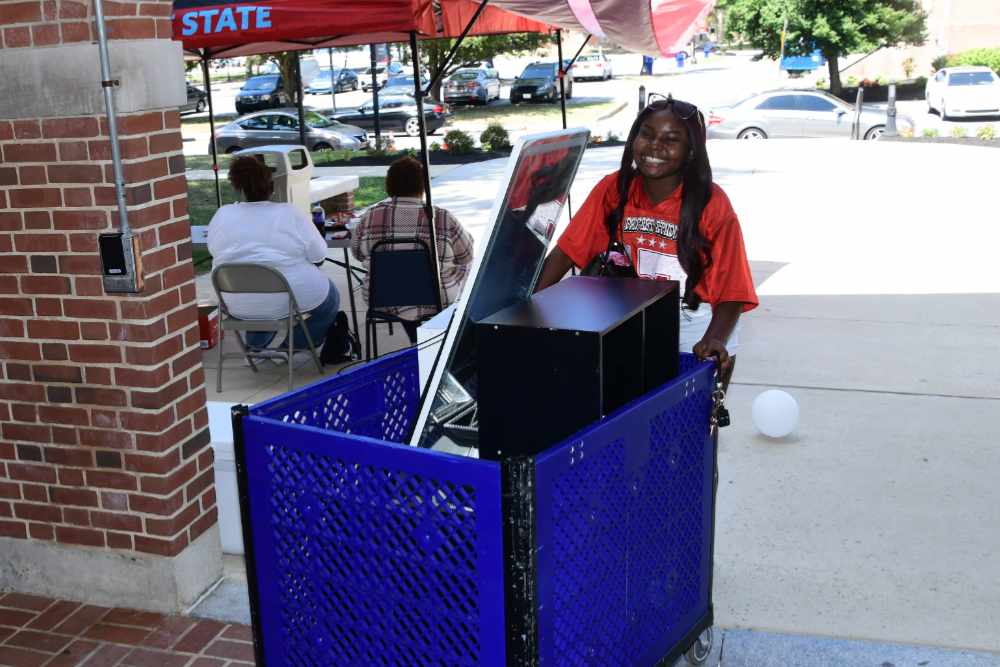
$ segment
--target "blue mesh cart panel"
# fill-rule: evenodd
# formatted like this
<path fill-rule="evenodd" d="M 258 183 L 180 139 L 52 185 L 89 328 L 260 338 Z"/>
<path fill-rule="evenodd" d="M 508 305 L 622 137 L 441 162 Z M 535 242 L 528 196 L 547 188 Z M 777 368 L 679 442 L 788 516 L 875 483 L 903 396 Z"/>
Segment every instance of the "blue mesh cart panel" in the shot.
<path fill-rule="evenodd" d="M 411 349 L 390 355 L 376 362 L 360 366 L 348 372 L 258 404 L 250 410 L 251 415 L 265 417 L 288 423 L 306 425 L 394 442 L 403 442 L 415 420 L 420 391 L 416 350 Z"/>
<path fill-rule="evenodd" d="M 386 442 L 404 433 L 416 403 L 416 354 L 397 355 L 258 406 L 242 421 L 258 603 L 258 627 L 267 665 L 363 667 L 504 665 L 504 655 L 500 465 Z"/>
<path fill-rule="evenodd" d="M 687 648 L 692 630 L 709 615 L 714 521 L 713 479 L 715 452 L 709 429 L 714 371 L 712 364 L 700 364 L 689 355 L 682 355 L 679 378 L 648 394 L 536 458 L 535 481 L 536 485 L 539 651 L 540 664 L 584 666 L 654 665 L 668 655 Z"/>

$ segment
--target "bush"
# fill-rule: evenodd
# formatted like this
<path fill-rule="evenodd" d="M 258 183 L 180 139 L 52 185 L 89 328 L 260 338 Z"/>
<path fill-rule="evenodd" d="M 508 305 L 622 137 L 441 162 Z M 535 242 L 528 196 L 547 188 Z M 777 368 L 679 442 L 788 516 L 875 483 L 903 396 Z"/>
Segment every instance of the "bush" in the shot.
<path fill-rule="evenodd" d="M 989 125 L 984 125 L 977 130 L 976 136 L 978 139 L 986 141 L 992 141 L 995 139 L 996 135 L 995 131 L 993 127 Z"/>
<path fill-rule="evenodd" d="M 957 54 L 946 56 L 946 62 L 948 66 L 986 66 L 1000 74 L 1000 48 L 977 48 Z"/>
<path fill-rule="evenodd" d="M 951 133 L 950 133 L 953 138 L 966 138 L 966 131 L 964 127 L 956 126 L 951 129 Z"/>
<path fill-rule="evenodd" d="M 923 137 L 928 138 L 934 138 L 938 137 L 938 130 L 934 128 L 925 128 L 923 131 Z"/>
<path fill-rule="evenodd" d="M 391 153 L 395 151 L 395 145 L 393 137 L 390 135 L 382 135 L 375 143 L 374 152 L 377 154 Z"/>
<path fill-rule="evenodd" d="M 857 77 L 852 75 L 847 78 L 846 83 L 847 87 L 855 87 L 858 85 L 859 81 Z"/>
<path fill-rule="evenodd" d="M 937 71 L 947 66 L 950 56 L 946 55 L 942 55 L 933 59 L 931 65 L 933 71 Z"/>
<path fill-rule="evenodd" d="M 450 154 L 457 155 L 471 153 L 474 149 L 474 140 L 468 133 L 457 129 L 448 132 L 444 138 L 446 149 Z"/>
<path fill-rule="evenodd" d="M 827 86 L 827 80 L 824 78 L 820 78 L 816 80 L 816 84 L 815 84 L 817 88 L 826 88 Z"/>
<path fill-rule="evenodd" d="M 511 149 L 511 144 L 508 132 L 498 123 L 494 122 L 489 124 L 487 128 L 480 134 L 480 142 L 484 149 L 488 151 L 502 151 Z"/>
<path fill-rule="evenodd" d="M 429 147 L 430 152 L 431 151 L 440 151 L 441 149 L 441 144 L 437 142 L 432 142 Z"/>

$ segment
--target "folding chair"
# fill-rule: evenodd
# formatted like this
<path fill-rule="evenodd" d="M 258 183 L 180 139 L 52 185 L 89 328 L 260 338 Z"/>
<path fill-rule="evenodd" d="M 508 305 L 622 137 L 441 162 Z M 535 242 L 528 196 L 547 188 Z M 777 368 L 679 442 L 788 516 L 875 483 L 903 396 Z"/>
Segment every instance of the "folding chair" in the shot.
<path fill-rule="evenodd" d="M 369 264 L 369 294 L 366 321 L 366 360 L 378 355 L 375 327 L 380 323 L 409 323 L 418 324 L 434 316 L 429 315 L 413 319 L 403 318 L 384 310 L 388 308 L 421 307 L 433 307 L 436 314 L 442 307 L 440 293 L 436 286 L 434 260 L 428 243 L 421 238 L 395 238 L 381 240 L 372 245 Z"/>
<path fill-rule="evenodd" d="M 304 325 L 307 316 L 300 311 L 291 288 L 282 274 L 269 266 L 251 263 L 226 263 L 218 266 L 212 271 L 212 283 L 219 300 L 220 316 L 219 326 L 221 331 L 251 332 L 264 331 L 285 332 L 287 344 L 286 350 L 250 348 L 238 332 L 236 337 L 241 349 L 240 353 L 224 353 L 221 340 L 219 344 L 219 360 L 217 376 L 217 393 L 222 391 L 222 368 L 225 358 L 246 358 L 253 371 L 258 372 L 254 359 L 269 358 L 285 358 L 289 373 L 289 391 L 293 390 L 294 330 L 296 325 L 301 324 L 311 354 L 319 372 L 323 373 L 323 366 L 308 330 Z M 289 306 L 288 316 L 277 320 L 256 320 L 242 319 L 232 315 L 225 301 L 224 294 L 286 294 Z"/>

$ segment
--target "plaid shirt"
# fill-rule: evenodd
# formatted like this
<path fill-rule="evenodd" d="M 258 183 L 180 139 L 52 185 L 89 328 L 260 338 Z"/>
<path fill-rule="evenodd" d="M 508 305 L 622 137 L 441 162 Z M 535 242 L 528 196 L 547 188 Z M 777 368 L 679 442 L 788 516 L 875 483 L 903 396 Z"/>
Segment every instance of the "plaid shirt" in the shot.
<path fill-rule="evenodd" d="M 352 252 L 355 258 L 364 263 L 368 269 L 371 249 L 378 241 L 395 238 L 420 238 L 430 244 L 430 232 L 424 203 L 421 198 L 399 197 L 386 199 L 371 207 L 364 215 L 352 235 Z M 438 257 L 440 266 L 441 296 L 442 307 L 446 307 L 458 297 L 467 276 L 473 257 L 473 239 L 450 212 L 442 208 L 434 207 Z M 434 308 L 421 306 L 386 310 L 406 319 L 416 319 L 435 314 Z M 363 287 L 364 299 L 368 300 L 367 278 Z"/>

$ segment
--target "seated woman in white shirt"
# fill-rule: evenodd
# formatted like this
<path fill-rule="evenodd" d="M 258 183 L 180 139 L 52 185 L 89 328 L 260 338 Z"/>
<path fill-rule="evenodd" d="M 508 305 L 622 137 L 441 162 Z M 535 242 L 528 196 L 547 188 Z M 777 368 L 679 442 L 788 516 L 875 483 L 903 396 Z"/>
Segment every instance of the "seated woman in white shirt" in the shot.
<path fill-rule="evenodd" d="M 273 192 L 273 182 L 270 170 L 254 157 L 244 156 L 233 160 L 229 170 L 229 181 L 245 201 L 222 206 L 210 221 L 206 245 L 213 258 L 213 265 L 236 262 L 246 262 L 267 265 L 279 271 L 286 279 L 302 312 L 311 315 L 305 323 L 315 347 L 323 344 L 328 329 L 333 322 L 339 309 L 339 294 L 334 284 L 316 265 L 325 259 L 327 248 L 326 243 L 311 220 L 291 204 L 268 201 Z M 281 295 L 234 294 L 224 296 L 232 316 L 247 319 L 280 320 L 288 315 L 288 299 Z M 266 348 L 275 336 L 275 332 L 248 332 L 246 343 L 253 348 Z M 307 349 L 305 334 L 298 325 L 294 332 L 294 350 Z"/>

